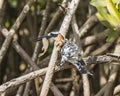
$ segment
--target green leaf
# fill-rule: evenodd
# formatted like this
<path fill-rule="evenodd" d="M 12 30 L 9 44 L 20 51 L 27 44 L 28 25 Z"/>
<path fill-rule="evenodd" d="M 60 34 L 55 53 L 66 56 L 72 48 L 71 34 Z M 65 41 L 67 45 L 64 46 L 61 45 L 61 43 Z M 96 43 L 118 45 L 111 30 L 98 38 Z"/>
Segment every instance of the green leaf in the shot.
<path fill-rule="evenodd" d="M 112 25 L 103 17 L 98 13 L 96 15 L 99 20 L 102 24 L 108 28 L 112 29 L 113 27 L 114 26 L 110 26 Z"/>
<path fill-rule="evenodd" d="M 100 6 L 105 7 L 106 5 L 106 0 L 91 0 L 90 4 L 96 7 Z"/>
<path fill-rule="evenodd" d="M 96 7 L 96 6 L 99 7 L 97 6 L 106 7 L 107 5 L 107 0 L 91 0 L 90 4 Z M 114 4 L 119 2 L 119 0 L 112 0 Z"/>
<path fill-rule="evenodd" d="M 115 27 L 116 26 L 119 24 L 119 21 L 115 18 L 106 12 L 105 8 L 101 7 L 97 7 L 98 13 L 99 13 L 98 17 L 98 19 L 100 15 L 101 17 L 101 18 L 105 20 L 111 24 L 111 25 Z"/>
<path fill-rule="evenodd" d="M 107 7 L 107 8 L 110 14 L 120 22 L 120 14 L 117 9 L 113 2 L 111 1 L 113 0 L 107 0 L 107 5 L 106 3 Z"/>
<path fill-rule="evenodd" d="M 112 29 L 106 40 L 106 42 L 109 42 L 115 39 L 117 35 L 115 31 L 113 30 Z"/>
<path fill-rule="evenodd" d="M 5 23 L 5 27 L 7 28 L 11 25 L 10 24 L 7 20 Z"/>
<path fill-rule="evenodd" d="M 13 8 L 16 8 L 17 6 L 18 1 L 16 0 L 8 0 L 9 4 L 10 3 Z"/>
<path fill-rule="evenodd" d="M 117 6 L 118 7 L 118 11 L 120 14 L 120 4 L 119 2 Z"/>

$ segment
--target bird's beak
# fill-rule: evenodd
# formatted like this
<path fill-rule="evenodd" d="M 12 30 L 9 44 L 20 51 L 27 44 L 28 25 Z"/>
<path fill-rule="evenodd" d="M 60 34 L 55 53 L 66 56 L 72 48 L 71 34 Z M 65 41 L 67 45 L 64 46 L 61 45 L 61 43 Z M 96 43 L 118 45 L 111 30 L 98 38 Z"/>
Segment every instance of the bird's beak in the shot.
<path fill-rule="evenodd" d="M 47 35 L 44 35 L 39 37 L 35 40 L 37 41 L 41 41 L 43 37 L 44 38 L 48 38 L 47 39 L 51 37 Z"/>

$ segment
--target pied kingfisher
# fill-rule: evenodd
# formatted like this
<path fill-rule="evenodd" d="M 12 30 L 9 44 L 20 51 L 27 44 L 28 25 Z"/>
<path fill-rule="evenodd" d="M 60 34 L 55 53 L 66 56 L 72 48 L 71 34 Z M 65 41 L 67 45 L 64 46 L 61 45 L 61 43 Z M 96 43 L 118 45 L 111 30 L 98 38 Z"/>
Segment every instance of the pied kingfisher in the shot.
<path fill-rule="evenodd" d="M 37 38 L 37 41 L 41 40 L 43 38 L 47 38 L 48 39 L 52 38 L 53 39 L 57 41 L 55 42 L 61 42 L 62 40 L 62 46 L 60 43 L 60 48 L 61 46 L 59 53 L 60 51 L 61 57 L 62 58 L 60 64 L 61 67 L 64 63 L 65 65 L 65 62 L 68 62 L 74 65 L 78 70 L 81 74 L 88 74 L 92 75 L 92 73 L 90 73 L 86 66 L 85 62 L 83 60 L 81 54 L 82 56 L 82 53 L 80 49 L 74 42 L 64 38 L 60 33 L 56 32 L 52 32 L 50 33 L 49 33 L 46 35 L 41 36 Z M 59 45 L 58 43 L 57 48 Z"/>

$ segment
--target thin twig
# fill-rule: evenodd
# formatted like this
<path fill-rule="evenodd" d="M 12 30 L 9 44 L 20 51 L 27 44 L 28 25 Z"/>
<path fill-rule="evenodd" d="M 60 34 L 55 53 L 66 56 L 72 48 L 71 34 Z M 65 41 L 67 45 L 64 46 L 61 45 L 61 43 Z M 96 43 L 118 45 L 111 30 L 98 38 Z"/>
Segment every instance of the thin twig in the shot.
<path fill-rule="evenodd" d="M 1 0 L 0 3 L 0 25 L 3 25 L 5 15 L 6 11 L 5 13 L 6 7 L 7 3 L 6 5 L 7 1 L 3 0 Z"/>
<path fill-rule="evenodd" d="M 71 23 L 73 32 L 75 39 L 75 41 L 79 48 L 82 50 L 82 46 L 79 41 L 80 40 L 79 35 L 79 31 L 76 18 L 75 15 L 72 17 L 72 19 Z"/>
<path fill-rule="evenodd" d="M 103 87 L 107 82 L 107 77 L 105 73 L 104 66 L 105 65 L 99 65 L 99 70 L 100 70 L 99 74 L 100 78 L 99 83 L 100 81 L 100 87 Z"/>
<path fill-rule="evenodd" d="M 79 88 L 78 79 L 79 79 L 77 75 L 77 72 L 75 68 L 70 69 L 72 70 L 72 73 L 73 85 L 74 96 L 78 96 L 79 94 Z"/>
<path fill-rule="evenodd" d="M 56 79 L 55 82 L 58 83 L 68 82 L 72 82 L 73 80 L 73 78 L 59 78 L 61 79 Z"/>
<path fill-rule="evenodd" d="M 2 9 L 2 8 L 4 1 L 5 0 L 1 0 L 0 3 L 0 9 Z"/>
<path fill-rule="evenodd" d="M 104 31 L 99 33 L 95 35 L 89 36 L 81 40 L 80 45 L 87 46 L 89 45 L 98 43 L 102 41 L 106 41 L 105 40 L 111 31 L 110 29 L 108 29 L 104 30 Z"/>
<path fill-rule="evenodd" d="M 61 7 L 62 5 L 63 8 L 67 8 L 66 7 L 68 0 L 63 0 L 62 4 L 61 5 L 55 14 L 48 26 L 45 31 L 45 35 L 46 34 L 51 31 L 61 16 L 63 16 L 64 12 L 64 11 Z"/>
<path fill-rule="evenodd" d="M 116 94 L 120 93 L 120 85 L 117 85 L 114 90 L 114 95 L 118 95 Z"/>
<path fill-rule="evenodd" d="M 54 95 L 55 96 L 64 96 L 56 86 L 55 86 L 52 82 L 50 86 L 52 86 L 50 88 Z"/>
<path fill-rule="evenodd" d="M 19 89 L 21 90 L 18 90 L 16 96 L 22 96 L 22 94 L 24 90 L 24 85 L 22 85 L 22 87 L 21 85 Z"/>
<path fill-rule="evenodd" d="M 112 47 L 113 42 L 114 44 L 115 39 L 110 42 L 108 42 L 104 44 L 100 47 L 89 54 L 93 56 L 94 55 L 98 55 L 104 53 L 111 45 Z"/>
<path fill-rule="evenodd" d="M 84 74 L 82 75 L 83 83 L 84 96 L 91 96 L 90 91 L 90 86 L 88 76 L 87 74 Z"/>
<path fill-rule="evenodd" d="M 96 16 L 94 15 L 90 17 L 89 18 L 79 30 L 79 38 L 83 37 L 86 33 L 90 32 L 89 29 L 91 29 L 97 22 L 98 21 Z"/>
<path fill-rule="evenodd" d="M 84 52 L 83 55 L 83 57 L 88 56 L 95 46 L 94 45 L 91 45 L 87 46 L 87 47 Z"/>

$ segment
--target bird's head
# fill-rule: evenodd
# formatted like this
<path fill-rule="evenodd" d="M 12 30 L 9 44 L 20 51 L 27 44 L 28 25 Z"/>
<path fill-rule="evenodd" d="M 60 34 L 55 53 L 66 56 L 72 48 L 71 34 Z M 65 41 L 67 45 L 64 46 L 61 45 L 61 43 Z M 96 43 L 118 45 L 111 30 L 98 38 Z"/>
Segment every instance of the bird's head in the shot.
<path fill-rule="evenodd" d="M 58 34 L 58 32 L 51 32 L 47 34 L 39 37 L 38 36 L 37 41 L 43 40 L 41 39 L 43 38 L 51 39 L 55 40 Z"/>

